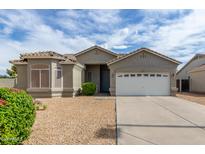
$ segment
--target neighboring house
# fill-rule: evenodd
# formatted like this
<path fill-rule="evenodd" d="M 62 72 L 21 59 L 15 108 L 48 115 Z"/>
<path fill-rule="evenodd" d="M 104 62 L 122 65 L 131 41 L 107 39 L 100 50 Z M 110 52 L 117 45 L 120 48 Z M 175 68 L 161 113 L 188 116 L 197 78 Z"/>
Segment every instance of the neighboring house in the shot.
<path fill-rule="evenodd" d="M 205 93 L 205 63 L 204 65 L 197 67 L 188 72 L 190 76 L 190 91 L 193 92 L 198 92 Z"/>
<path fill-rule="evenodd" d="M 176 76 L 177 82 L 177 87 L 179 92 L 189 92 L 187 91 L 196 92 L 205 92 L 205 80 L 204 76 L 205 71 L 203 71 L 204 66 L 203 66 L 205 63 L 205 54 L 197 54 L 178 71 Z"/>
<path fill-rule="evenodd" d="M 41 52 L 22 54 L 19 60 L 14 60 L 10 62 L 17 66 L 17 88 L 25 89 L 34 97 L 70 96 L 76 95 L 81 87 L 81 84 L 86 81 L 94 82 L 97 86 L 97 93 L 102 93 L 106 92 L 112 95 L 174 95 L 177 90 L 175 77 L 176 69 L 180 62 L 149 49 L 145 48 L 142 48 L 128 54 L 123 55 L 117 54 L 98 46 L 94 46 L 75 54 L 67 54 L 63 55 L 53 52 Z"/>

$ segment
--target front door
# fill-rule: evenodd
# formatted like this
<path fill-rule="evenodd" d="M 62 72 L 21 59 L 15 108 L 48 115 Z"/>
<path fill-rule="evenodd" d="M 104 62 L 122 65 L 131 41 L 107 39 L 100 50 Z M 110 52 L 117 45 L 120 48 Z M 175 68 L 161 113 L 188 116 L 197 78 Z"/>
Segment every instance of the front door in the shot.
<path fill-rule="evenodd" d="M 189 92 L 189 79 L 185 79 L 181 80 L 181 91 L 184 92 Z"/>
<path fill-rule="evenodd" d="M 100 92 L 109 92 L 110 82 L 110 71 L 107 66 L 108 65 L 101 65 L 100 68 Z"/>

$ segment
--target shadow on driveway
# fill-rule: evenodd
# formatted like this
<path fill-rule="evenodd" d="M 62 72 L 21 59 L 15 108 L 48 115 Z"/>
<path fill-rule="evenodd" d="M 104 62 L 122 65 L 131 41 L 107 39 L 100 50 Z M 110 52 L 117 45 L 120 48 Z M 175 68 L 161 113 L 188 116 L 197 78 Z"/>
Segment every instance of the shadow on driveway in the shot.
<path fill-rule="evenodd" d="M 112 139 L 116 139 L 116 130 L 115 126 L 109 126 L 108 124 L 108 127 L 103 127 L 97 130 L 95 136 L 98 138 L 105 138 L 108 139 L 106 138 L 110 139 L 108 138 Z"/>

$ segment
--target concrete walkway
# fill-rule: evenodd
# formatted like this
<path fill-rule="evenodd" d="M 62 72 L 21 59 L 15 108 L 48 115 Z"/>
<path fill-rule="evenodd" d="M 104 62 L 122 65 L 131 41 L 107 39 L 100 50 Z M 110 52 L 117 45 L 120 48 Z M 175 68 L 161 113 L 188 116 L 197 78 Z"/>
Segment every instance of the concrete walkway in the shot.
<path fill-rule="evenodd" d="M 117 123 L 117 143 L 120 144 L 205 144 L 205 106 L 192 102 L 178 98 L 174 97 L 160 97 L 143 96 L 141 97 L 116 97 Z"/>

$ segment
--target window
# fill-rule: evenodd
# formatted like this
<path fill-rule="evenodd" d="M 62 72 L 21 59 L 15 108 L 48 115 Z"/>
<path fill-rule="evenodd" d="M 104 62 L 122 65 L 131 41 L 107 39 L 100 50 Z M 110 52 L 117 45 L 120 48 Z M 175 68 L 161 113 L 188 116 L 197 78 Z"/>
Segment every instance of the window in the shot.
<path fill-rule="evenodd" d="M 155 77 L 155 74 L 150 74 L 150 77 Z"/>
<path fill-rule="evenodd" d="M 88 74 L 88 81 L 91 82 L 92 80 L 92 72 L 88 72 L 87 76 Z"/>
<path fill-rule="evenodd" d="M 161 77 L 161 74 L 157 74 L 157 77 Z"/>
<path fill-rule="evenodd" d="M 137 74 L 138 77 L 141 77 L 143 75 L 141 74 Z"/>
<path fill-rule="evenodd" d="M 134 77 L 135 77 L 135 74 L 132 74 L 129 76 Z"/>
<path fill-rule="evenodd" d="M 148 77 L 148 74 L 144 74 L 145 77 Z"/>
<path fill-rule="evenodd" d="M 163 77 L 168 77 L 168 75 L 163 75 Z"/>
<path fill-rule="evenodd" d="M 49 87 L 49 70 L 41 70 L 41 74 L 40 72 L 41 76 L 40 75 L 41 79 L 41 83 L 40 81 L 41 84 L 41 87 L 44 88 L 44 87 L 47 88 Z"/>
<path fill-rule="evenodd" d="M 124 77 L 129 77 L 129 74 L 124 74 Z"/>
<path fill-rule="evenodd" d="M 33 64 L 31 68 L 34 69 L 49 69 L 49 66 L 46 64 L 34 64 L 34 66 Z"/>
<path fill-rule="evenodd" d="M 32 65 L 31 68 L 31 87 L 34 88 L 48 88 L 49 86 L 49 66 L 44 64 L 34 64 L 36 65 Z"/>
<path fill-rule="evenodd" d="M 122 77 L 122 75 L 118 75 L 118 77 Z"/>
<path fill-rule="evenodd" d="M 40 76 L 39 72 L 40 74 L 39 70 L 32 70 L 31 73 L 31 83 L 32 87 L 36 88 L 40 86 Z"/>
<path fill-rule="evenodd" d="M 55 70 L 55 87 L 57 88 L 61 88 L 62 84 L 62 71 L 61 67 L 57 67 Z"/>

